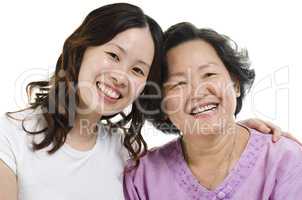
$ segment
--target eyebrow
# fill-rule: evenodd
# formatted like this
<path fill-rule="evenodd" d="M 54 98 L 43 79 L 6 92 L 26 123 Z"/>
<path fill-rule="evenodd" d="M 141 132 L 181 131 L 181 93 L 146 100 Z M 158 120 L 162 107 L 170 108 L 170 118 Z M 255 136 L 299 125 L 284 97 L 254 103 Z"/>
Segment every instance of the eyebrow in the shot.
<path fill-rule="evenodd" d="M 137 62 L 147 66 L 149 68 L 151 68 L 151 66 L 145 62 L 141 60 L 137 60 L 139 61 Z"/>
<path fill-rule="evenodd" d="M 110 43 L 108 44 L 116 47 L 125 54 L 127 54 L 126 50 L 124 48 L 117 44 L 113 43 Z"/>
<path fill-rule="evenodd" d="M 185 76 L 185 73 L 183 72 L 177 72 L 169 75 L 169 79 L 172 77 Z"/>
<path fill-rule="evenodd" d="M 127 55 L 127 52 L 124 48 L 117 44 L 113 43 L 109 43 L 109 45 L 112 45 L 116 47 L 126 55 Z M 150 68 L 151 66 L 144 61 L 142 60 L 138 60 L 137 62 L 142 64 L 145 65 Z"/>
<path fill-rule="evenodd" d="M 203 70 L 201 69 L 205 68 L 213 66 L 217 66 L 220 64 L 213 62 L 209 62 L 211 63 L 207 63 L 199 66 L 198 69 L 199 70 Z"/>
<path fill-rule="evenodd" d="M 214 62 L 210 62 L 212 63 L 201 64 L 203 65 L 198 66 L 198 71 L 203 69 L 214 65 L 217 66 L 218 64 Z M 173 77 L 185 76 L 185 72 L 177 72 L 169 75 L 169 79 Z"/>

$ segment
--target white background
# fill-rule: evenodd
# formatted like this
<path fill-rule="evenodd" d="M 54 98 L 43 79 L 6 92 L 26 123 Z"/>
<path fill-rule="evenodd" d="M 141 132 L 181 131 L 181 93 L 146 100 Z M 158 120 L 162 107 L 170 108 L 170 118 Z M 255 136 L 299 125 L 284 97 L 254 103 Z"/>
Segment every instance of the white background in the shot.
<path fill-rule="evenodd" d="M 127 1 L 139 6 L 149 15 L 159 22 L 164 30 L 173 24 L 183 21 L 189 21 L 200 27 L 212 28 L 231 37 L 242 47 L 246 47 L 249 51 L 252 62 L 252 66 L 256 71 L 257 76 L 254 87 L 246 100 L 239 119 L 251 117 L 256 117 L 273 122 L 278 125 L 284 130 L 292 132 L 296 137 L 302 140 L 302 122 L 299 115 L 302 108 L 301 103 L 302 97 L 300 93 L 302 82 L 301 71 L 302 63 L 301 59 L 302 33 L 301 22 L 302 16 L 301 7 L 297 1 L 205 1 L 198 0 L 174 1 L 133 1 Z M 0 90 L 1 94 L 0 109 L 1 113 L 22 108 L 26 102 L 25 93 L 25 87 L 28 82 L 40 79 L 46 79 L 48 74 L 53 72 L 56 61 L 60 53 L 64 41 L 80 24 L 86 15 L 94 9 L 100 6 L 119 1 L 84 0 L 80 1 L 58 0 L 47 1 L 29 0 L 25 1 L 9 0 L 0 2 L 0 23 L 1 27 L 0 48 L 1 57 L 0 76 Z M 171 138 L 156 131 L 147 125 L 144 129 L 144 134 L 150 146 L 158 146 Z"/>

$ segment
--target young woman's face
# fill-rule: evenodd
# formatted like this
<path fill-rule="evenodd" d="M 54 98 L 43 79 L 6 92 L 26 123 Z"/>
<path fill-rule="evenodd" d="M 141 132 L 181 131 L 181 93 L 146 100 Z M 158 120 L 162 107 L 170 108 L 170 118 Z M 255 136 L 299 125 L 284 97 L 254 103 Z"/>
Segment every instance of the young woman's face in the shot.
<path fill-rule="evenodd" d="M 239 94 L 239 90 L 238 83 L 234 84 L 234 82 L 231 78 L 229 73 L 221 60 L 212 46 L 201 40 L 194 40 L 178 45 L 167 52 L 168 72 L 168 79 L 164 86 L 165 94 L 164 103 L 167 115 L 174 125 L 178 128 L 185 134 L 198 134 L 215 133 L 229 123 L 234 121 L 234 116 L 236 105 L 236 98 Z"/>
<path fill-rule="evenodd" d="M 121 111 L 135 100 L 142 91 L 145 85 L 154 56 L 154 43 L 150 32 L 148 28 L 132 28 L 118 34 L 110 41 L 102 45 L 94 47 L 90 47 L 85 51 L 80 70 L 78 80 L 79 86 L 80 106 L 82 110 L 84 109 L 89 112 L 94 112 L 103 115 L 111 115 Z"/>

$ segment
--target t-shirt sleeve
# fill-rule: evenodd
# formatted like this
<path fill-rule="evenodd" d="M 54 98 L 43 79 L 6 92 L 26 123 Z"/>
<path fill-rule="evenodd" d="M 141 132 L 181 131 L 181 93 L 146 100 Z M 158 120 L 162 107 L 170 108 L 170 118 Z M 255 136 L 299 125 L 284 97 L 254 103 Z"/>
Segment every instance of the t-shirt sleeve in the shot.
<path fill-rule="evenodd" d="M 14 150 L 13 144 L 10 137 L 9 138 L 6 132 L 5 134 L 5 130 L 0 127 L 0 160 L 2 160 L 16 175 L 17 167 L 16 160 L 16 156 Z"/>
<path fill-rule="evenodd" d="M 41 119 L 39 114 L 34 114 L 32 110 L 28 110 L 28 111 L 14 115 L 11 117 L 9 117 L 5 114 L 0 114 L 0 159 L 17 175 L 19 166 L 22 162 L 23 156 L 27 147 L 31 147 L 32 137 L 27 137 L 26 131 L 24 133 L 23 124 L 27 130 L 40 130 L 40 125 L 37 120 Z M 27 121 L 22 120 L 27 116 Z M 42 128 L 44 123 L 41 122 Z"/>

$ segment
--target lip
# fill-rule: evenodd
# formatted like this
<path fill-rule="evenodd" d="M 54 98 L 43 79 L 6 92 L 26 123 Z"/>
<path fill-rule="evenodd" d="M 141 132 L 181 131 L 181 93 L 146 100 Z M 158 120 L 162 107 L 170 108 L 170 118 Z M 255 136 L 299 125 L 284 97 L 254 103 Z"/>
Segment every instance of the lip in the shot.
<path fill-rule="evenodd" d="M 114 99 L 105 95 L 102 91 L 98 91 L 98 94 L 101 98 L 102 99 L 106 102 L 105 103 L 113 104 L 117 102 L 118 100 L 119 99 Z"/>
<path fill-rule="evenodd" d="M 98 81 L 96 82 L 100 82 L 100 83 L 105 85 L 107 87 L 111 89 L 117 93 L 119 93 L 121 96 L 122 98 L 122 95 L 120 91 L 116 88 L 110 85 L 103 82 Z"/>
<path fill-rule="evenodd" d="M 188 113 L 191 114 L 194 109 L 198 107 L 201 107 L 213 104 L 216 104 L 218 108 L 219 104 L 219 102 L 215 101 L 209 101 L 207 102 L 200 102 L 189 108 L 191 109 L 188 109 Z"/>
<path fill-rule="evenodd" d="M 217 115 L 217 112 L 219 108 L 220 105 L 218 103 L 217 106 L 214 110 L 212 110 L 201 113 L 193 115 L 194 114 L 190 114 L 193 118 L 198 119 L 207 119 L 213 117 L 216 113 Z M 208 105 L 207 103 L 206 105 Z"/>
<path fill-rule="evenodd" d="M 114 98 L 110 97 L 105 94 L 96 86 L 97 92 L 101 99 L 102 99 L 106 102 L 105 103 L 113 104 L 117 102 L 117 101 L 123 97 L 123 96 L 119 90 L 103 82 L 100 82 L 101 84 L 105 84 L 104 85 L 112 90 L 117 93 L 120 94 L 120 97 L 116 99 L 117 98 Z M 100 81 L 96 81 L 98 82 Z"/>

